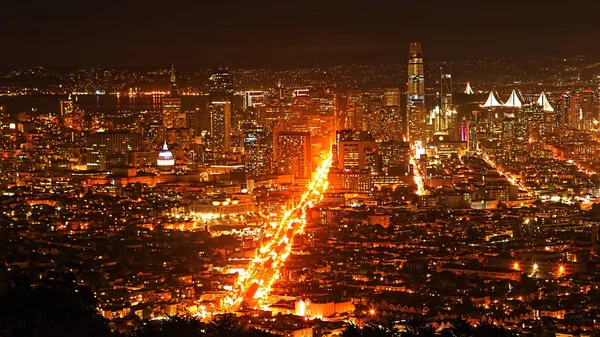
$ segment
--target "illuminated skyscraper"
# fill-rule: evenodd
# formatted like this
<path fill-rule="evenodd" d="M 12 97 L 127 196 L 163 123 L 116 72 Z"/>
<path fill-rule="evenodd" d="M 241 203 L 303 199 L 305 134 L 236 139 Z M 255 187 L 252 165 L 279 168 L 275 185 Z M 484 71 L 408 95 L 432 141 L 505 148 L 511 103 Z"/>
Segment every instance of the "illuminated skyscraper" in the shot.
<path fill-rule="evenodd" d="M 344 129 L 336 132 L 336 142 L 333 150 L 334 160 L 331 166 L 343 170 L 362 170 L 366 169 L 371 172 L 375 170 L 375 156 L 377 152 L 377 145 L 370 132 L 364 131 Z"/>
<path fill-rule="evenodd" d="M 163 120 L 163 124 L 166 129 L 177 128 L 184 128 L 188 127 L 187 118 L 186 114 L 182 110 L 181 101 L 181 97 L 178 96 L 178 89 L 177 89 L 175 72 L 172 65 L 170 72 L 170 95 L 167 97 L 162 97 L 161 102 L 161 108 Z"/>
<path fill-rule="evenodd" d="M 440 110 L 436 119 L 435 128 L 436 134 L 449 135 L 451 139 L 460 139 L 460 133 L 458 124 L 456 120 L 456 112 L 454 109 L 452 92 L 453 94 L 452 79 L 451 74 L 444 73 L 440 67 L 441 72 L 440 83 L 440 97 L 439 101 L 440 105 Z"/>
<path fill-rule="evenodd" d="M 399 106 L 400 104 L 400 89 L 398 88 L 386 88 L 384 92 L 384 105 L 385 107 L 394 106 Z"/>
<path fill-rule="evenodd" d="M 560 113 L 561 127 L 569 129 L 589 130 L 593 128 L 595 119 L 597 118 L 598 114 L 596 103 L 597 99 L 593 90 L 587 89 L 575 94 L 563 94 L 557 107 Z"/>
<path fill-rule="evenodd" d="M 424 70 L 421 44 L 417 42 L 410 43 L 408 70 L 408 96 L 409 104 L 424 103 Z"/>
<path fill-rule="evenodd" d="M 596 92 L 597 104 L 596 114 L 596 118 L 597 122 L 600 117 L 600 74 L 598 77 L 597 75 L 598 86 Z"/>
<path fill-rule="evenodd" d="M 579 94 L 570 95 L 572 94 L 563 94 L 558 104 L 558 127 L 563 130 L 568 129 L 580 129 L 582 110 L 581 108 L 582 104 L 582 96 Z"/>
<path fill-rule="evenodd" d="M 244 111 L 248 109 L 249 108 L 254 108 L 258 106 L 265 106 L 266 104 L 265 92 L 263 91 L 246 91 L 244 95 Z"/>
<path fill-rule="evenodd" d="M 60 105 L 60 116 L 59 116 L 62 120 L 64 126 L 68 128 L 77 130 L 81 130 L 85 128 L 84 123 L 84 112 L 78 108 L 71 98 L 71 95 L 69 95 L 68 99 L 59 101 Z"/>
<path fill-rule="evenodd" d="M 165 128 L 169 129 L 173 128 L 184 127 L 184 126 L 179 125 L 186 122 L 185 114 L 182 113 L 181 108 L 181 98 L 177 97 L 163 97 L 161 101 L 161 107 L 163 119 L 163 123 Z"/>
<path fill-rule="evenodd" d="M 230 124 L 231 104 L 229 101 L 213 101 L 210 105 L 211 130 L 212 150 L 216 155 L 228 152 L 230 147 L 230 142 L 231 128 Z"/>
<path fill-rule="evenodd" d="M 178 95 L 178 90 L 176 82 L 176 77 L 174 67 L 175 66 L 171 65 L 170 74 L 170 96 L 173 97 L 177 97 Z"/>
<path fill-rule="evenodd" d="M 386 174 L 393 175 L 404 175 L 410 172 L 410 148 L 409 143 L 395 140 L 379 143 L 379 154 L 381 158 L 382 169 Z"/>
<path fill-rule="evenodd" d="M 460 127 L 460 139 L 458 140 L 469 143 L 469 135 L 470 121 L 463 117 Z"/>
<path fill-rule="evenodd" d="M 89 170 L 105 170 L 111 167 L 127 165 L 128 161 L 127 152 L 140 151 L 143 147 L 142 137 L 141 133 L 133 132 L 99 132 L 88 134 L 86 138 L 86 161 Z"/>
<path fill-rule="evenodd" d="M 581 125 L 581 129 L 587 130 L 591 130 L 594 125 L 594 120 L 597 120 L 598 116 L 598 111 L 596 103 L 597 99 L 594 91 L 588 89 L 581 92 L 582 99 L 581 106 Z"/>
<path fill-rule="evenodd" d="M 420 43 L 414 42 L 410 44 L 408 68 L 408 78 L 407 113 L 408 125 L 404 129 L 404 135 L 409 138 L 413 146 L 424 147 L 427 141 L 428 129 L 427 119 L 428 115 L 425 105 L 424 82 L 424 72 L 422 52 Z"/>
<path fill-rule="evenodd" d="M 275 169 L 276 173 L 285 173 L 294 175 L 294 177 L 303 179 L 310 178 L 312 170 L 311 167 L 311 137 L 310 132 L 280 132 L 274 140 L 275 154 Z"/>
<path fill-rule="evenodd" d="M 222 102 L 224 101 L 233 102 L 233 96 L 234 92 L 233 83 L 233 77 L 228 68 L 219 68 L 218 70 L 214 71 L 211 75 L 209 79 L 209 88 L 210 98 L 212 102 Z"/>
<path fill-rule="evenodd" d="M 272 132 L 265 127 L 253 124 L 244 124 L 243 129 L 244 165 L 246 172 L 254 176 L 259 176 L 271 173 L 272 165 L 273 148 L 272 147 Z"/>
<path fill-rule="evenodd" d="M 60 116 L 62 117 L 69 114 L 73 112 L 74 108 L 73 100 L 71 99 L 71 95 L 69 95 L 68 99 L 64 100 L 60 100 Z"/>
<path fill-rule="evenodd" d="M 442 72 L 441 74 L 440 99 L 440 107 L 444 113 L 453 109 L 452 92 L 453 91 L 452 86 L 452 81 L 451 74 L 446 74 Z"/>
<path fill-rule="evenodd" d="M 347 97 L 346 110 L 347 108 L 346 116 L 347 114 L 346 123 L 346 128 L 356 130 L 362 130 L 363 128 L 362 121 L 363 123 L 363 101 L 362 103 L 363 96 L 363 92 L 358 90 L 352 90 L 348 91 L 346 97 Z"/>

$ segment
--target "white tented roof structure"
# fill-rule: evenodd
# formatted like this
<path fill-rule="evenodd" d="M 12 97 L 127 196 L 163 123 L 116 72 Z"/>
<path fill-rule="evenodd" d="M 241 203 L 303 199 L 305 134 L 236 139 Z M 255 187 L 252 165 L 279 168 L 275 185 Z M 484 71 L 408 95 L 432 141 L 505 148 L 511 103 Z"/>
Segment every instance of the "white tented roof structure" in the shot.
<path fill-rule="evenodd" d="M 537 103 L 540 107 L 541 105 L 543 109 L 543 111 L 550 112 L 554 112 L 554 110 L 552 106 L 550 104 L 544 92 L 542 92 L 539 97 Z"/>
<path fill-rule="evenodd" d="M 520 108 L 522 105 L 521 100 L 520 100 L 516 91 L 517 90 L 513 90 L 509 98 L 504 105 L 506 107 L 515 107 Z"/>
<path fill-rule="evenodd" d="M 483 107 L 499 107 L 504 105 L 496 98 L 496 97 L 493 90 L 491 90 L 487 100 L 482 106 Z"/>
<path fill-rule="evenodd" d="M 470 95 L 474 94 L 474 92 L 468 81 L 464 92 L 464 93 Z"/>

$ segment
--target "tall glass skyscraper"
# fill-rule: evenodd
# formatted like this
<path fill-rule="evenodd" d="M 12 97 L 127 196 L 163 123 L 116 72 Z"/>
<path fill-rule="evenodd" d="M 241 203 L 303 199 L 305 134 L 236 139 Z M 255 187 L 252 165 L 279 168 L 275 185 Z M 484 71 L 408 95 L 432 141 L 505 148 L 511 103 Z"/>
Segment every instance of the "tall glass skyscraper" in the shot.
<path fill-rule="evenodd" d="M 417 42 L 410 43 L 408 70 L 408 96 L 409 104 L 419 103 L 424 103 L 425 96 L 424 95 L 424 70 L 422 53 L 421 44 Z"/>
<path fill-rule="evenodd" d="M 407 111 L 407 118 L 408 122 L 404 129 L 404 138 L 410 140 L 412 147 L 423 149 L 427 143 L 428 133 L 428 125 L 427 121 L 428 115 L 425 104 L 424 70 L 422 52 L 420 43 L 414 42 L 410 44 L 409 54 L 408 71 Z"/>
<path fill-rule="evenodd" d="M 212 73 L 209 79 L 209 88 L 210 98 L 212 102 L 221 101 L 219 102 L 227 101 L 231 103 L 233 100 L 234 89 L 233 84 L 233 76 L 230 71 L 226 68 L 219 68 Z"/>

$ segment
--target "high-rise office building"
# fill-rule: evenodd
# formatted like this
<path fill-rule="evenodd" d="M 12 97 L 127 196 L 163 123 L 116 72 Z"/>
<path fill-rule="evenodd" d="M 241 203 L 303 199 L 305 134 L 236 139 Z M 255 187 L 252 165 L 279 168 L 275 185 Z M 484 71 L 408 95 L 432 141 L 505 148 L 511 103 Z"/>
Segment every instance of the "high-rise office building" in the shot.
<path fill-rule="evenodd" d="M 163 123 L 164 127 L 168 129 L 181 127 L 185 127 L 186 122 L 187 118 L 186 118 L 184 113 L 182 113 L 181 101 L 181 97 L 163 97 L 161 100 L 161 108 L 163 119 Z"/>
<path fill-rule="evenodd" d="M 597 105 L 596 112 L 596 120 L 599 120 L 600 116 L 600 75 L 596 77 L 598 82 L 596 92 Z"/>
<path fill-rule="evenodd" d="M 408 67 L 408 82 L 407 105 L 407 115 L 408 125 L 404 127 L 404 136 L 409 138 L 412 145 L 418 147 L 424 147 L 427 141 L 428 131 L 428 122 L 427 124 L 428 114 L 425 106 L 424 79 L 424 71 L 421 44 L 414 42 L 410 44 Z"/>
<path fill-rule="evenodd" d="M 470 121 L 463 117 L 463 118 L 460 125 L 459 140 L 465 142 L 469 143 L 469 135 Z"/>
<path fill-rule="evenodd" d="M 74 108 L 74 105 L 73 100 L 72 100 L 70 95 L 69 95 L 68 99 L 62 100 L 59 101 L 60 105 L 60 116 L 62 117 L 69 114 L 73 112 Z"/>
<path fill-rule="evenodd" d="M 469 151 L 476 151 L 478 147 L 477 141 L 477 130 L 478 126 L 476 121 L 468 121 L 467 127 L 468 127 L 467 143 L 467 147 Z"/>
<path fill-rule="evenodd" d="M 404 116 L 400 107 L 400 88 L 388 88 L 384 90 L 384 98 L 383 98 L 385 109 L 387 113 L 391 120 L 388 130 L 388 139 L 393 139 L 398 140 L 402 139 L 403 133 L 403 129 L 405 122 Z"/>
<path fill-rule="evenodd" d="M 263 106 L 267 105 L 266 104 L 266 96 L 264 91 L 246 91 L 244 95 L 244 102 L 243 100 L 244 107 L 244 111 L 245 111 L 249 108 L 253 108 Z"/>
<path fill-rule="evenodd" d="M 72 99 L 70 94 L 68 99 L 62 100 L 59 101 L 60 107 L 60 118 L 64 126 L 68 128 L 77 130 L 81 130 L 85 129 L 84 122 L 84 112 L 78 108 L 76 104 L 75 105 Z"/>
<path fill-rule="evenodd" d="M 572 95 L 570 94 L 563 94 L 558 104 L 558 111 L 557 126 L 561 129 L 581 129 L 582 121 L 581 114 L 582 116 L 582 94 L 576 94 Z"/>
<path fill-rule="evenodd" d="M 410 43 L 408 70 L 408 96 L 409 104 L 424 103 L 425 99 L 424 90 L 424 68 L 421 44 L 417 42 Z"/>
<path fill-rule="evenodd" d="M 167 129 L 176 128 L 185 128 L 189 127 L 188 123 L 187 116 L 182 110 L 181 97 L 178 96 L 178 89 L 177 89 L 175 72 L 173 67 L 171 67 L 170 74 L 170 93 L 168 97 L 162 97 L 161 102 L 161 109 L 164 127 Z"/>
<path fill-rule="evenodd" d="M 398 132 L 400 126 L 401 120 L 398 107 L 390 106 L 383 109 L 379 109 L 372 112 L 364 118 L 363 124 L 364 130 L 368 130 L 376 141 L 383 141 L 395 139 L 400 139 Z"/>
<path fill-rule="evenodd" d="M 374 141 L 343 141 L 338 144 L 338 169 L 355 170 L 367 170 L 370 172 L 376 172 L 376 164 L 377 146 Z"/>
<path fill-rule="evenodd" d="M 273 149 L 272 132 L 267 128 L 253 124 L 246 124 L 242 126 L 243 131 L 244 165 L 246 172 L 254 176 L 259 176 L 271 173 L 272 165 Z"/>
<path fill-rule="evenodd" d="M 409 143 L 395 140 L 379 143 L 379 153 L 381 160 L 382 171 L 389 175 L 404 175 L 410 172 L 410 148 Z"/>
<path fill-rule="evenodd" d="M 336 133 L 336 144 L 334 148 L 334 154 L 335 160 L 332 165 L 338 169 L 357 170 L 362 170 L 366 169 L 372 172 L 375 170 L 375 158 L 377 151 L 377 146 L 375 141 L 369 132 L 364 131 L 346 130 L 341 130 Z"/>
<path fill-rule="evenodd" d="M 88 169 L 95 170 L 103 170 L 115 166 L 120 166 L 128 164 L 127 152 L 138 151 L 143 148 L 142 134 L 130 132 L 99 132 L 87 135 L 86 144 L 86 160 Z"/>
<path fill-rule="evenodd" d="M 398 88 L 386 88 L 384 92 L 384 106 L 387 107 L 392 106 L 396 107 L 400 105 L 400 89 Z"/>
<path fill-rule="evenodd" d="M 166 138 L 166 130 L 163 124 L 156 122 L 149 122 L 151 123 L 144 124 L 142 128 L 142 133 L 144 145 L 145 149 L 153 149 L 159 144 L 164 142 Z"/>
<path fill-rule="evenodd" d="M 233 76 L 228 68 L 219 68 L 212 73 L 209 79 L 209 88 L 210 98 L 212 102 L 222 102 L 224 101 L 233 102 L 234 87 L 233 86 Z"/>
<path fill-rule="evenodd" d="M 581 105 L 581 128 L 585 130 L 591 130 L 594 125 L 594 120 L 598 120 L 598 111 L 596 103 L 597 99 L 594 91 L 592 90 L 583 90 L 581 93 L 582 100 Z"/>
<path fill-rule="evenodd" d="M 383 108 L 385 105 L 385 91 L 380 89 L 373 89 L 363 95 L 363 102 L 364 110 L 370 113 L 379 109 Z"/>
<path fill-rule="evenodd" d="M 448 135 L 448 122 L 449 120 L 447 112 L 446 112 L 438 106 L 435 106 L 431 113 L 430 119 L 433 126 L 434 135 Z"/>
<path fill-rule="evenodd" d="M 216 154 L 222 154 L 230 151 L 230 142 L 231 128 L 230 124 L 231 108 L 231 103 L 228 101 L 213 101 L 209 106 L 211 122 L 211 127 L 210 131 L 212 143 L 212 151 Z"/>
<path fill-rule="evenodd" d="M 358 130 L 362 130 L 363 128 L 362 124 L 363 120 L 363 92 L 358 90 L 352 90 L 347 92 L 346 97 L 346 119 L 345 128 L 350 129 Z"/>
<path fill-rule="evenodd" d="M 176 97 L 179 95 L 178 88 L 176 82 L 176 77 L 174 67 L 175 66 L 171 65 L 170 74 L 170 96 L 172 97 Z"/>
<path fill-rule="evenodd" d="M 279 132 L 274 140 L 275 165 L 275 173 L 285 173 L 294 175 L 295 178 L 305 179 L 310 178 L 312 170 L 311 167 L 311 137 L 310 132 Z"/>
<path fill-rule="evenodd" d="M 452 113 L 454 108 L 453 104 L 452 87 L 452 81 L 451 74 L 443 73 L 443 71 L 441 72 L 440 87 L 440 107 L 443 113 L 447 117 L 445 122 L 446 126 L 446 132 L 454 126 L 454 122 Z"/>

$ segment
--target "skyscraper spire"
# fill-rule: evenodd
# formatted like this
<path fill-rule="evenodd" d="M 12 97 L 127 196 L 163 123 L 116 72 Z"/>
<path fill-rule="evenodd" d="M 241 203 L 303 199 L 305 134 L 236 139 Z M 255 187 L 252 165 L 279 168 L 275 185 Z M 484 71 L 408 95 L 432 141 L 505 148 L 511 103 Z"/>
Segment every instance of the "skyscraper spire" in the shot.
<path fill-rule="evenodd" d="M 176 77 L 174 67 L 175 66 L 171 65 L 170 74 L 170 93 L 171 97 L 176 97 L 178 94 L 176 81 Z"/>
<path fill-rule="evenodd" d="M 425 106 L 424 79 L 424 67 L 421 44 L 417 42 L 412 42 L 409 49 L 408 72 L 407 109 L 407 117 L 408 123 L 405 122 L 403 126 L 403 135 L 413 143 L 422 148 L 427 142 L 429 130 L 427 120 L 429 115 Z"/>

